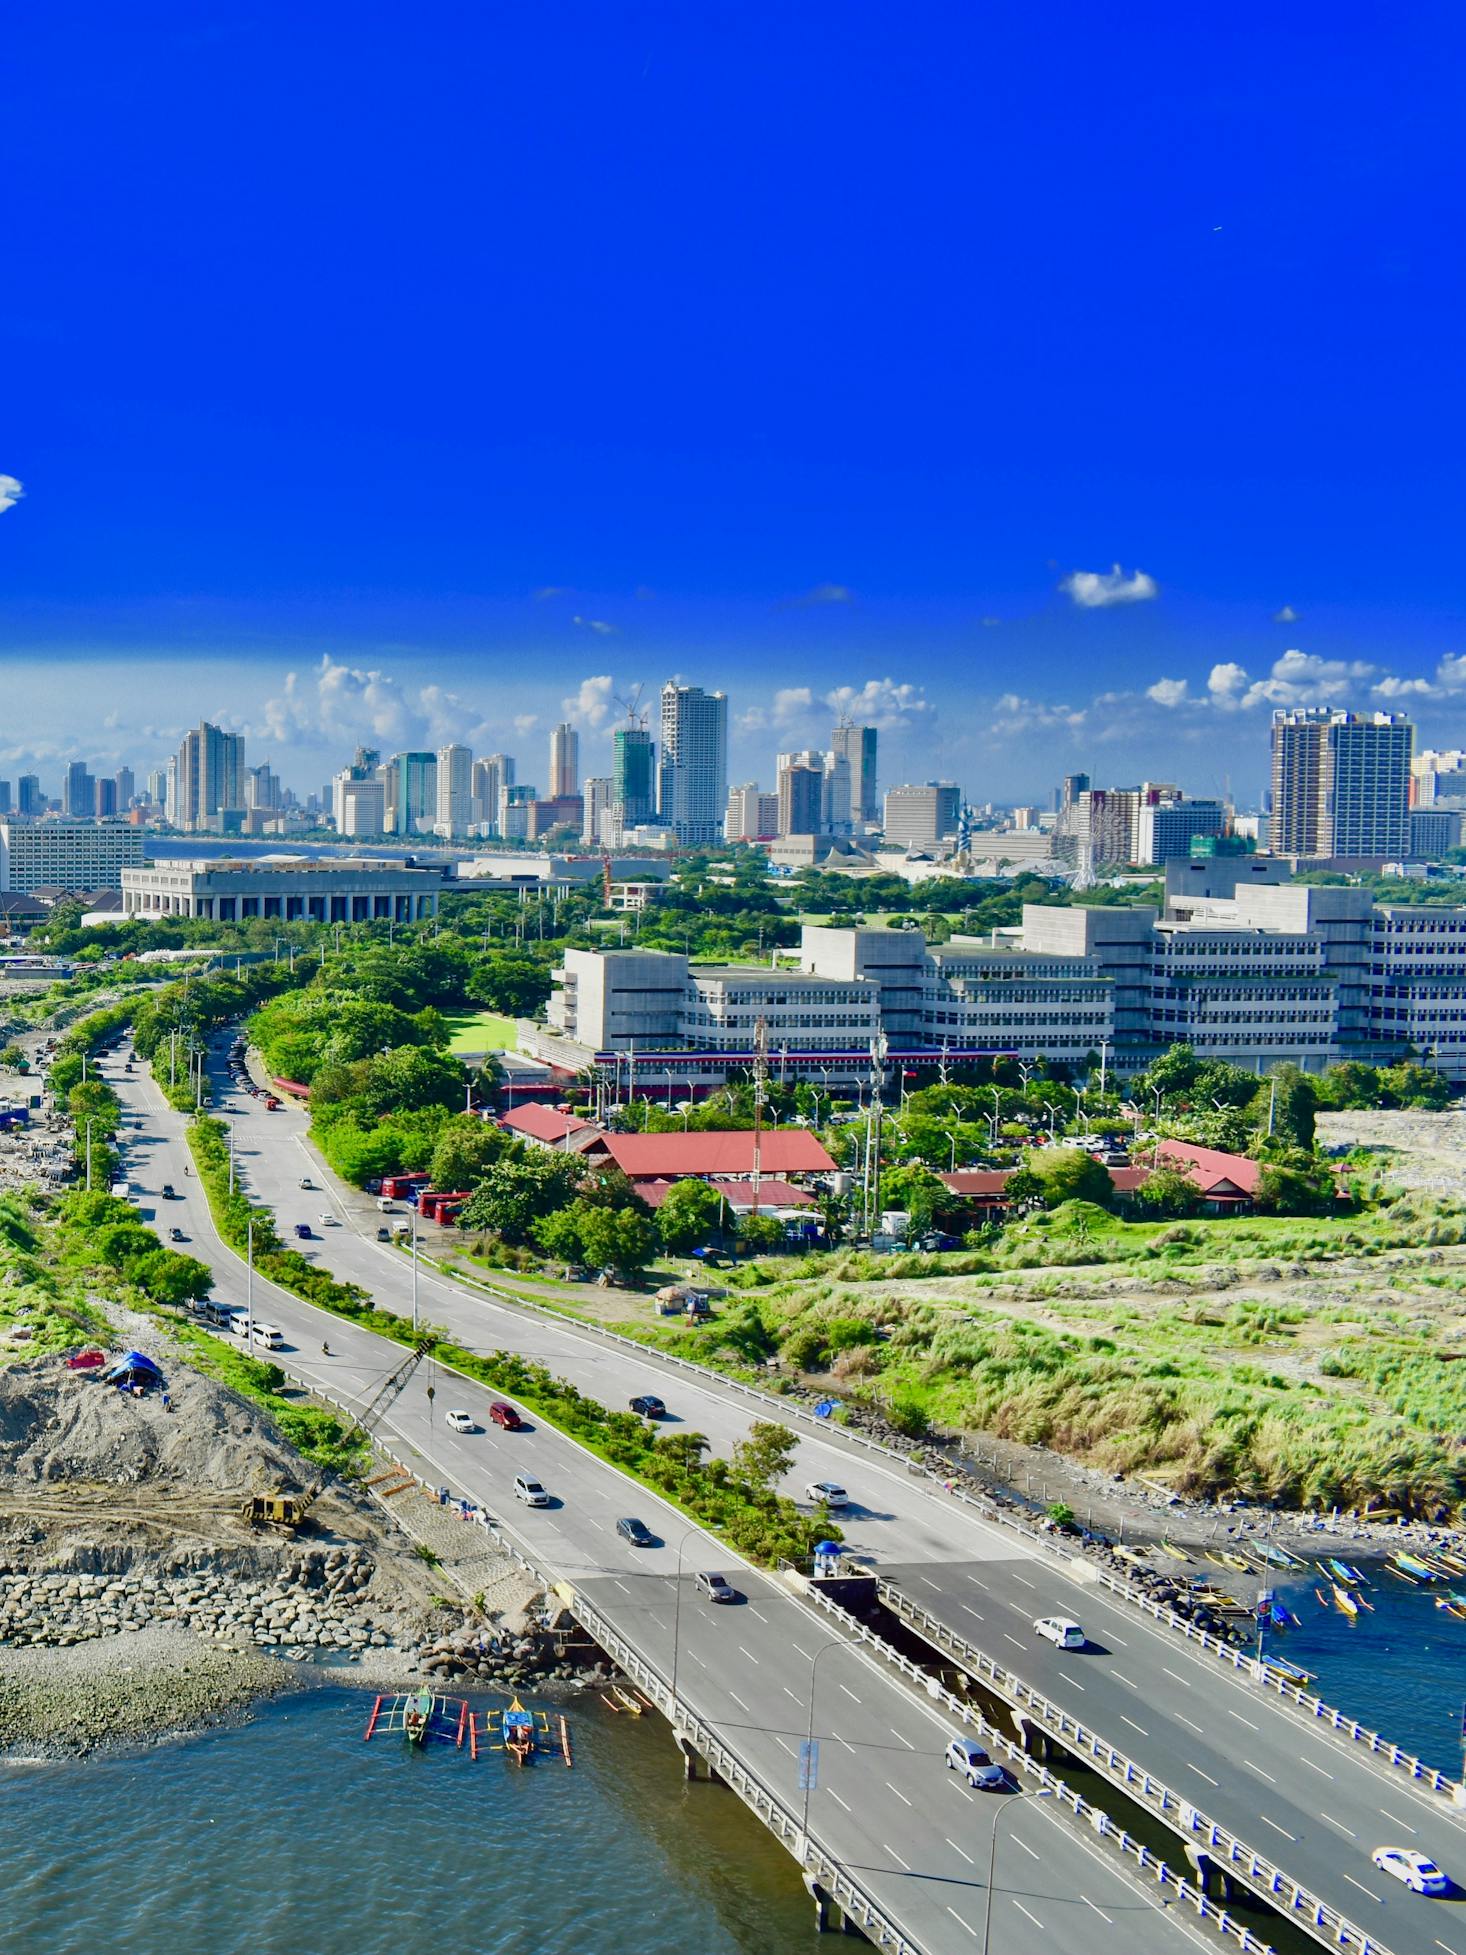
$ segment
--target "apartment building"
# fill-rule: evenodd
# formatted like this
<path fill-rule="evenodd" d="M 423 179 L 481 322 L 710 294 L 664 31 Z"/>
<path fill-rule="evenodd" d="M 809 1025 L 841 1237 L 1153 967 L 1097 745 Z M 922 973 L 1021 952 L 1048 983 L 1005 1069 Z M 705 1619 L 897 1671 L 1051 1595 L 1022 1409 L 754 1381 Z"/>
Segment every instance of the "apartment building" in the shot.
<path fill-rule="evenodd" d="M 1380 712 L 1361 714 L 1326 707 L 1278 710 L 1273 716 L 1271 762 L 1272 812 L 1271 847 L 1276 854 L 1293 857 L 1365 860 L 1402 860 L 1408 851 L 1414 727 L 1405 715 Z"/>
<path fill-rule="evenodd" d="M 0 819 L 0 892 L 29 893 L 38 888 L 55 887 L 81 892 L 120 887 L 124 868 L 144 862 L 144 839 L 141 830 L 126 822 L 49 820 L 40 822 Z"/>

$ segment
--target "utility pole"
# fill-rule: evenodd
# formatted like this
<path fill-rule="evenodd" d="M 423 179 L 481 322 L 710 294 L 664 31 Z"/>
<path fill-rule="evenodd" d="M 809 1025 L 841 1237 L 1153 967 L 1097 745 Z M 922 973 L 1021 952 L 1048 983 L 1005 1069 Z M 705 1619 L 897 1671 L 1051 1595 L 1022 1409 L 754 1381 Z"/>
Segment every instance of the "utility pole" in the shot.
<path fill-rule="evenodd" d="M 889 1045 L 885 1032 L 881 1029 L 873 1038 L 870 1049 L 871 1062 L 870 1077 L 871 1099 L 868 1112 L 864 1194 L 865 1202 L 865 1231 L 868 1240 L 874 1235 L 879 1206 L 881 1126 L 883 1111 L 882 1095 L 886 1078 L 885 1065 Z"/>
<path fill-rule="evenodd" d="M 417 1211 L 413 1206 L 410 1210 L 411 1220 L 412 1317 L 413 1330 L 415 1334 L 418 1327 L 418 1240 L 416 1227 Z"/>
<path fill-rule="evenodd" d="M 252 1351 L 253 1317 L 253 1221 L 251 1216 L 247 1222 L 247 1314 L 246 1337 L 247 1347 Z"/>
<path fill-rule="evenodd" d="M 751 1213 L 756 1217 L 759 1211 L 762 1149 L 762 1125 L 768 1066 L 767 1039 L 767 1020 L 760 1015 L 755 1026 L 753 1078 L 754 1116 L 752 1170 L 752 1200 Z"/>

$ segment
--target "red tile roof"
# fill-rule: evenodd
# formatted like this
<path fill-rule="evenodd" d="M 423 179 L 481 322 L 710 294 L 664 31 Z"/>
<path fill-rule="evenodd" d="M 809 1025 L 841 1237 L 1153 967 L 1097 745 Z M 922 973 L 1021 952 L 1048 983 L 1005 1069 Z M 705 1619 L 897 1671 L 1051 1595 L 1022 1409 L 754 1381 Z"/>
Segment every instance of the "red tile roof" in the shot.
<path fill-rule="evenodd" d="M 524 1103 L 503 1114 L 499 1123 L 504 1129 L 548 1145 L 558 1145 L 567 1138 L 590 1132 L 590 1124 L 575 1116 L 567 1115 L 553 1107 L 534 1103 Z"/>
<path fill-rule="evenodd" d="M 1174 1167 L 1190 1170 L 1191 1177 L 1206 1196 L 1222 1184 L 1228 1184 L 1239 1193 L 1250 1198 L 1256 1195 L 1261 1173 L 1261 1164 L 1251 1158 L 1172 1139 L 1159 1142 L 1158 1153 Z"/>
<path fill-rule="evenodd" d="M 815 1196 L 808 1191 L 781 1180 L 761 1177 L 758 1194 L 758 1204 L 761 1211 L 814 1206 Z M 752 1181 L 713 1180 L 706 1183 L 726 1199 L 730 1207 L 739 1211 L 752 1210 L 754 1197 Z M 673 1178 L 637 1181 L 635 1193 L 653 1209 L 658 1208 L 678 1182 Z"/>
<path fill-rule="evenodd" d="M 677 1133 L 603 1134 L 585 1150 L 593 1157 L 607 1155 L 633 1180 L 750 1175 L 753 1170 L 754 1135 L 751 1130 Z M 762 1137 L 760 1166 L 763 1175 L 829 1173 L 836 1165 L 817 1137 L 801 1127 L 766 1131 Z"/>

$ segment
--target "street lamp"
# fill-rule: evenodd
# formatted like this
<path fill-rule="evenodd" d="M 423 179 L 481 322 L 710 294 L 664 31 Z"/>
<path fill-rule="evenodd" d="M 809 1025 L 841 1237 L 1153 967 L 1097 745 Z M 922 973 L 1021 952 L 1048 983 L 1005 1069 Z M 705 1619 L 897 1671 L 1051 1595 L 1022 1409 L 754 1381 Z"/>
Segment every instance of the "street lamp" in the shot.
<path fill-rule="evenodd" d="M 684 1532 L 679 1541 L 677 1550 L 676 1573 L 674 1580 L 674 1640 L 672 1662 L 671 1686 L 674 1712 L 677 1695 L 678 1662 L 680 1649 L 680 1601 L 683 1564 L 683 1552 L 688 1540 L 703 1532 L 701 1526 L 693 1526 Z"/>
<path fill-rule="evenodd" d="M 86 1192 L 91 1192 L 92 1184 L 91 1134 L 93 1122 L 90 1116 L 86 1121 Z"/>
<path fill-rule="evenodd" d="M 418 1240 L 416 1226 L 417 1210 L 414 1206 L 410 1210 L 412 1289 L 412 1324 L 415 1335 L 418 1327 Z"/>
<path fill-rule="evenodd" d="M 982 1947 L 983 1955 L 988 1955 L 997 1844 L 1000 1825 L 1004 1817 L 1024 1803 L 1053 1796 L 1051 1787 L 1042 1787 L 1027 1791 L 1020 1790 L 1013 1798 L 1000 1803 L 994 1813 L 990 1852 Z"/>
<path fill-rule="evenodd" d="M 807 1856 L 809 1848 L 809 1804 L 815 1775 L 814 1762 L 814 1741 L 815 1687 L 819 1661 L 832 1649 L 840 1649 L 848 1647 L 842 1640 L 834 1639 L 823 1644 L 815 1653 L 810 1666 L 809 1700 L 806 1743 L 802 1761 L 803 1790 L 804 1794 L 801 1827 L 801 1856 Z"/>

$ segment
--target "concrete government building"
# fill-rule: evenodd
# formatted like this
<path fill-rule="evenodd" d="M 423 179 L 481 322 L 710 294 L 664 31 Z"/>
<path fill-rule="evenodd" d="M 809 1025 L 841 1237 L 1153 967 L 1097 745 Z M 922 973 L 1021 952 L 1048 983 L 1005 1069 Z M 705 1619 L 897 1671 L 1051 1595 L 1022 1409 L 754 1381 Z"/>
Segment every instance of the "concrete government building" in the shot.
<path fill-rule="evenodd" d="M 379 862 L 347 861 L 159 861 L 121 871 L 124 915 L 149 919 L 170 916 L 204 917 L 222 922 L 264 918 L 348 923 L 383 920 L 407 923 L 436 915 L 443 880 L 437 873 Z"/>

